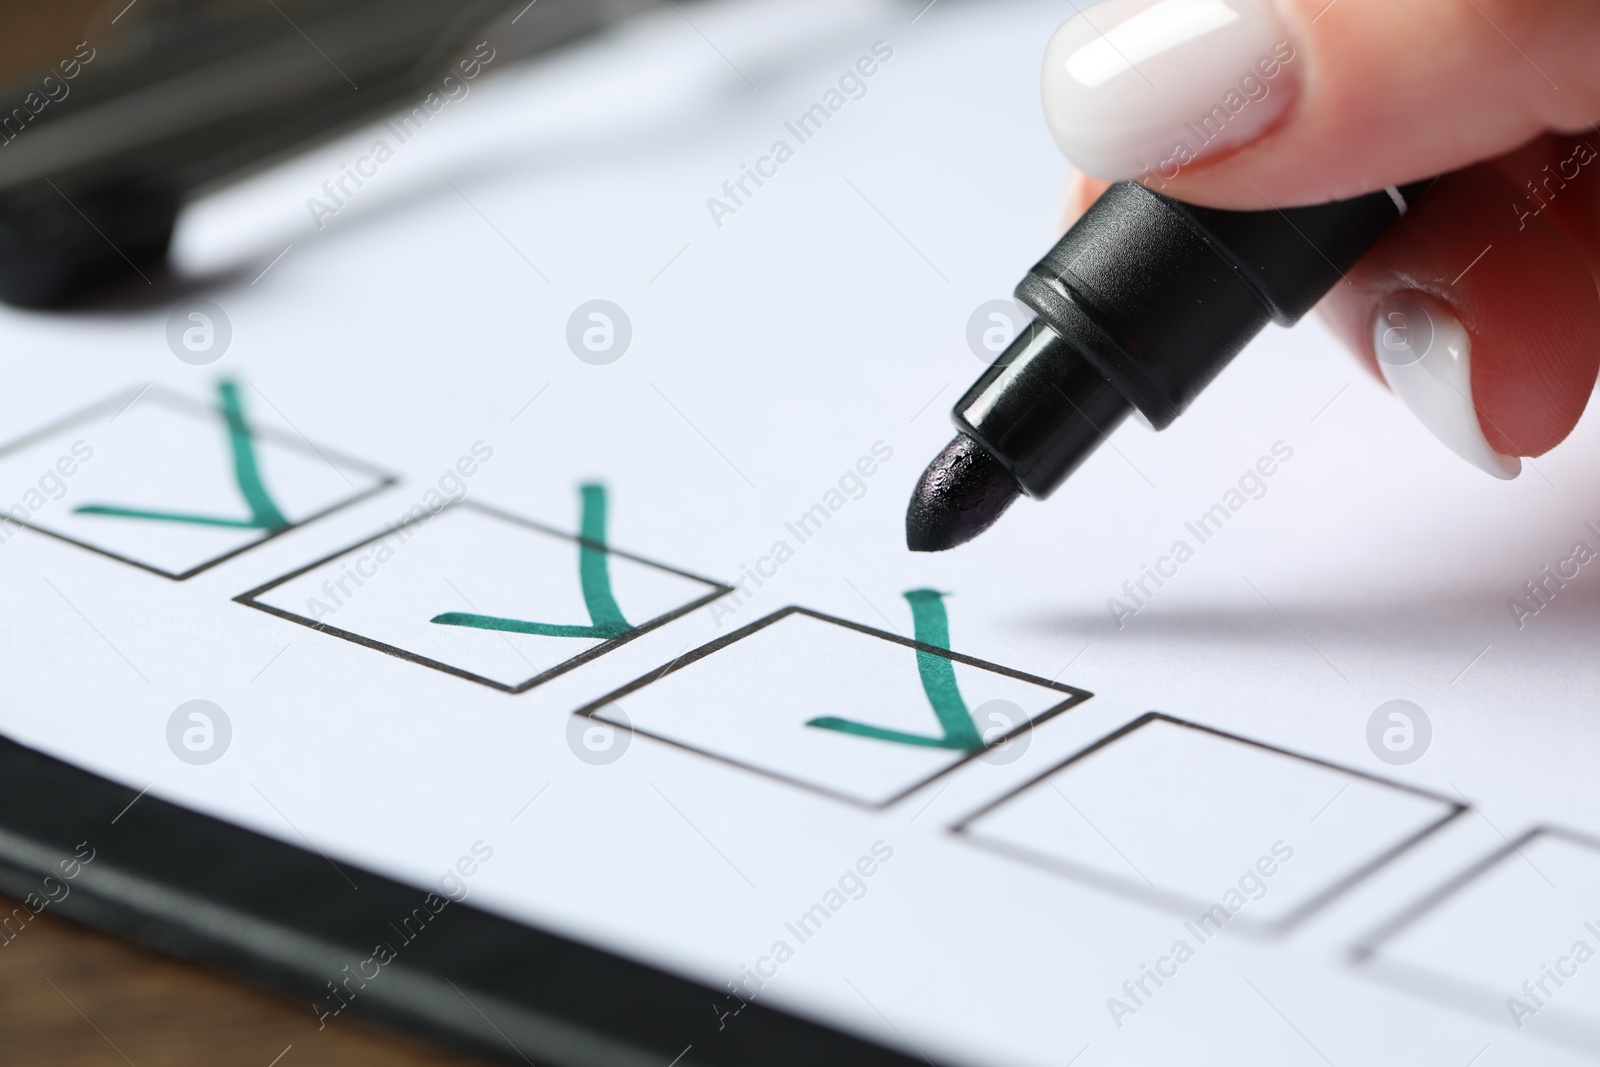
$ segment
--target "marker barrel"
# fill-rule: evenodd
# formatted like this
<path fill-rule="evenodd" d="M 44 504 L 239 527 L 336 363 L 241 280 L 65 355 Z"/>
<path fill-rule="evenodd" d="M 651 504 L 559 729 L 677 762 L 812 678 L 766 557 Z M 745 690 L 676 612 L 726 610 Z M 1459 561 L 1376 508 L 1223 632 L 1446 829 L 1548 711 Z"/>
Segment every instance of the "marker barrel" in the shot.
<path fill-rule="evenodd" d="M 1187 205 L 1127 181 L 1111 186 L 1018 285 L 1015 296 L 1039 316 L 955 406 L 955 424 L 1003 463 L 1029 496 L 1046 497 L 1134 409 L 1158 430 L 1168 426 L 1269 321 L 1290 326 L 1314 306 L 1400 217 L 1431 182 L 1421 182 L 1344 201 L 1263 212 L 1226 211 Z"/>

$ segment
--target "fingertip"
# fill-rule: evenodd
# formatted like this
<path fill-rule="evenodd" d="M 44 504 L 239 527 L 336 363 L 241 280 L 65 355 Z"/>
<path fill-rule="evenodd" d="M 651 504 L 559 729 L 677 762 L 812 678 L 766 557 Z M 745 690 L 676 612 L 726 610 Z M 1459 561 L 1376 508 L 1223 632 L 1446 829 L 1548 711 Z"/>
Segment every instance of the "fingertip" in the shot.
<path fill-rule="evenodd" d="M 1583 256 L 1555 224 L 1526 211 L 1514 185 L 1490 163 L 1442 178 L 1324 301 L 1323 312 L 1333 330 L 1389 386 L 1442 442 L 1487 471 L 1488 461 L 1462 440 L 1468 435 L 1454 415 L 1441 415 L 1452 364 L 1465 375 L 1458 406 L 1475 419 L 1483 444 L 1496 455 L 1540 456 L 1564 440 L 1582 415 L 1600 368 L 1600 295 Z M 1428 337 L 1461 337 L 1454 349 L 1442 342 L 1432 347 L 1406 333 L 1409 318 L 1393 324 L 1385 317 L 1401 305 L 1424 309 Z M 1388 327 L 1400 358 L 1385 366 L 1378 351 Z M 1434 360 L 1424 382 L 1422 371 L 1406 369 L 1414 361 Z M 1398 386 L 1397 379 L 1422 383 Z"/>

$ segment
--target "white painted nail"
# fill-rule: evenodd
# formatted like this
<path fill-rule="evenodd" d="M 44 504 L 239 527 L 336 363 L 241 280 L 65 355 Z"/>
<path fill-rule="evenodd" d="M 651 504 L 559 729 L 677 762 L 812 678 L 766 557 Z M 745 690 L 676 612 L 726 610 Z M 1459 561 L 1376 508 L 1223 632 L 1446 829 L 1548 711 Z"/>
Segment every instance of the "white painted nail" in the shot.
<path fill-rule="evenodd" d="M 1142 177 L 1158 187 L 1195 159 L 1253 140 L 1279 119 L 1295 99 L 1301 60 L 1269 0 L 1106 0 L 1086 8 L 1057 29 L 1046 50 L 1041 91 L 1048 124 L 1063 153 L 1083 171 L 1112 181 Z"/>
<path fill-rule="evenodd" d="M 1471 393 L 1471 337 L 1445 304 L 1418 293 L 1398 293 L 1383 300 L 1373 323 L 1373 344 L 1383 376 L 1394 393 L 1441 443 L 1466 461 L 1499 479 L 1513 479 L 1521 472 L 1521 459 L 1495 452 L 1486 440 Z"/>

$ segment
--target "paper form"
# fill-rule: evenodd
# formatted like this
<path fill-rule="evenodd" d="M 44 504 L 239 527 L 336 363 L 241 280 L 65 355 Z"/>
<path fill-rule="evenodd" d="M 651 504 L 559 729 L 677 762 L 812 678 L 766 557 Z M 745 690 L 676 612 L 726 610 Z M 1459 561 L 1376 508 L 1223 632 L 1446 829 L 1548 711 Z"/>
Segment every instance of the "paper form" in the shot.
<path fill-rule="evenodd" d="M 1530 895 L 1516 879 L 1475 881 L 1493 893 L 1377 947 L 1414 970 L 1471 971 L 1477 1000 L 1464 1008 L 1352 958 L 1375 930 L 1537 825 L 1597 835 L 1596 582 L 1574 544 L 1600 549 L 1594 418 L 1512 484 L 1488 479 L 1439 447 L 1315 322 L 1262 336 L 1168 432 L 1127 425 L 1048 503 L 1022 502 L 975 544 L 934 558 L 903 550 L 903 509 L 921 468 L 950 438 L 947 408 L 983 367 L 968 343 L 969 319 L 1047 250 L 1063 168 L 1038 113 L 1036 64 L 1061 5 L 945 1 L 934 6 L 733 4 L 657 15 L 538 64 L 485 76 L 326 216 L 306 204 L 385 133 L 376 125 L 193 206 L 178 237 L 178 258 L 232 325 L 227 353 L 207 366 L 176 358 L 166 328 L 189 289 L 90 314 L 0 314 L 0 423 L 19 446 L 0 454 L 3 577 L 0 727 L 7 735 L 157 795 L 427 887 L 476 847 L 493 852 L 460 887 L 468 901 L 946 1062 L 1018 1065 L 1188 1063 L 1579 1064 L 1599 1013 L 1585 971 L 1530 1017 L 1511 1008 L 1584 935 L 1591 862 L 1534 848 L 1525 859 L 1578 897 Z M 1134 730 L 1054 779 L 1070 802 L 1025 787 L 1153 710 L 1244 740 L 1155 750 Z M 1393 699 L 1422 708 L 1432 729 L 1420 759 L 1394 763 L 1369 744 L 1369 718 Z M 228 750 L 207 764 L 178 757 L 167 723 L 194 699 L 227 714 Z M 1310 779 L 1238 754 L 1247 742 L 1319 761 Z M 711 651 L 695 653 L 792 605 L 809 609 Z M 605 491 L 604 541 L 584 515 L 585 486 Z M 632 723 L 593 705 L 683 659 L 688 664 L 611 701 Z M 1318 906 L 1276 935 L 1258 928 L 1314 899 Z M 1542 926 L 1486 919 L 1560 907 Z"/>

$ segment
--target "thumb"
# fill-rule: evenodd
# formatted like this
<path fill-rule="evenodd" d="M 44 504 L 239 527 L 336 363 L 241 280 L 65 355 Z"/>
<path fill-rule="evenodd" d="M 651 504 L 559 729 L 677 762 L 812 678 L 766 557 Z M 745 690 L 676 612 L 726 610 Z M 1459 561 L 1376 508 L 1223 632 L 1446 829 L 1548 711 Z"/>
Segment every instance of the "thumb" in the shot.
<path fill-rule="evenodd" d="M 1589 131 L 1600 112 L 1600 4 L 1589 0 L 1155 0 L 1105 0 L 1080 12 L 1057 30 L 1046 51 L 1042 85 L 1046 115 L 1059 147 L 1077 166 L 1101 179 L 1136 179 L 1185 201 L 1248 211 L 1339 199 L 1447 172 L 1508 152 L 1545 131 Z"/>

